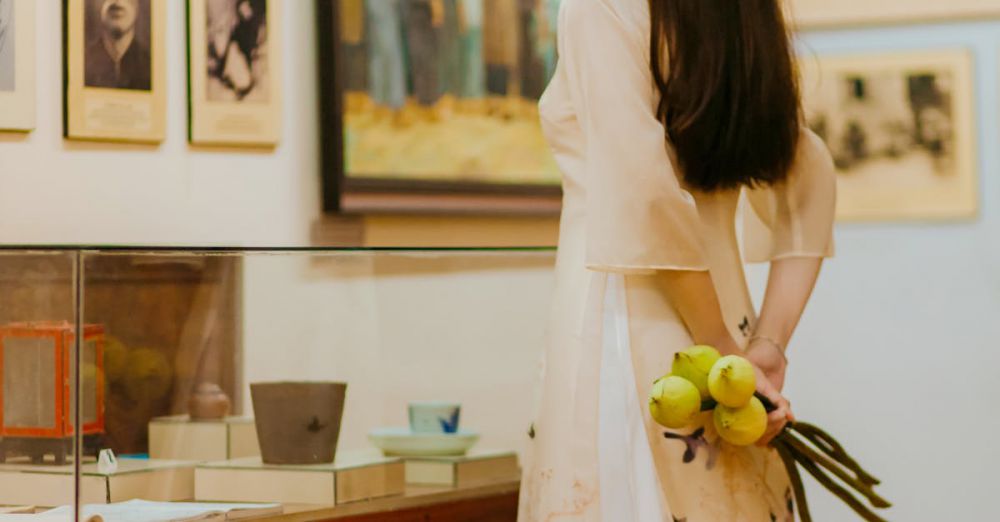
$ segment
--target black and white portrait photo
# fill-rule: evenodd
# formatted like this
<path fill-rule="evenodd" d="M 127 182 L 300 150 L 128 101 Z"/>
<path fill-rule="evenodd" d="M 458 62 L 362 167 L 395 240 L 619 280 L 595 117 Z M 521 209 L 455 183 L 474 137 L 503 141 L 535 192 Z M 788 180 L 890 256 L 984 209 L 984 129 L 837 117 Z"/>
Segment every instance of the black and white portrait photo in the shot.
<path fill-rule="evenodd" d="M 84 53 L 85 87 L 150 91 L 151 86 L 152 67 L 151 63 L 150 42 L 151 25 L 150 0 L 86 0 L 85 31 L 86 45 Z"/>
<path fill-rule="evenodd" d="M 0 0 L 0 91 L 13 91 L 15 88 L 16 61 L 15 60 L 15 30 L 14 7 L 14 0 Z"/>
<path fill-rule="evenodd" d="M 268 37 L 267 0 L 206 0 L 206 29 L 207 43 L 206 70 L 207 78 L 206 87 L 208 100 L 214 102 L 267 102 L 269 97 L 268 86 L 269 63 L 267 41 Z"/>

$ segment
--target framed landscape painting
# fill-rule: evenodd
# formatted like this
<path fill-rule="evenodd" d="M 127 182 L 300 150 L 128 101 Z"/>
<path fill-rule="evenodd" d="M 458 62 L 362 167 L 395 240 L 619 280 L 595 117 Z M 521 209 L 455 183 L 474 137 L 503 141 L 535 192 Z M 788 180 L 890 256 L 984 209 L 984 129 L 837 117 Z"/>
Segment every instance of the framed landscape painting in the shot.
<path fill-rule="evenodd" d="M 1000 17 L 1000 3 L 995 0 L 950 0 L 945 2 L 932 0 L 880 0 L 876 1 L 864 0 L 788 0 L 788 6 L 798 26 L 804 28 L 852 25 L 873 25 L 878 24 L 931 22 L 946 20 L 977 20 L 986 17 Z"/>
<path fill-rule="evenodd" d="M 561 197 L 559 172 L 541 132 L 536 105 L 556 66 L 555 25 L 560 0 L 318 0 L 323 141 L 324 207 L 329 212 L 381 212 L 550 214 L 558 212 Z"/>
<path fill-rule="evenodd" d="M 803 57 L 803 101 L 808 124 L 828 145 L 838 169 L 838 218 L 846 220 L 948 220 L 973 218 L 977 213 L 978 197 L 972 58 L 967 50 L 940 50 L 867 55 Z"/>

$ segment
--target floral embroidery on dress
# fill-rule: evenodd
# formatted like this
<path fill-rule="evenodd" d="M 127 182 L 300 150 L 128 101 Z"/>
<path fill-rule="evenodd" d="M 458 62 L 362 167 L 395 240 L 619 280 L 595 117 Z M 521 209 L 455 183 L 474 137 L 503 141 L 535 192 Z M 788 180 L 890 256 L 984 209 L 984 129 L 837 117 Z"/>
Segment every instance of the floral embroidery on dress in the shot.
<path fill-rule="evenodd" d="M 684 463 L 690 463 L 694 461 L 697 455 L 699 449 L 703 448 L 708 452 L 706 464 L 706 469 L 711 471 L 714 467 L 720 450 L 719 445 L 710 443 L 705 436 L 705 428 L 699 428 L 690 435 L 684 435 L 668 432 L 664 432 L 664 437 L 668 439 L 684 441 L 686 448 L 682 459 Z"/>
<path fill-rule="evenodd" d="M 795 522 L 795 516 L 793 494 L 791 488 L 787 488 L 785 492 L 785 505 L 787 512 L 784 519 L 784 522 Z M 769 514 L 771 522 L 778 522 L 778 517 L 773 512 Z"/>

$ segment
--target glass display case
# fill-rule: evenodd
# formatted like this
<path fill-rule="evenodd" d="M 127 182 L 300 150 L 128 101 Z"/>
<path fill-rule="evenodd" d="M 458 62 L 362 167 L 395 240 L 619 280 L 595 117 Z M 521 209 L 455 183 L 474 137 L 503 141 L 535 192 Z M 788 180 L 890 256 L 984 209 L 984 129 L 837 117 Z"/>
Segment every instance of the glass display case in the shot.
<path fill-rule="evenodd" d="M 206 516 L 299 520 L 390 520 L 444 508 L 469 519 L 512 519 L 516 510 L 520 452 L 528 441 L 552 284 L 553 249 L 410 250 L 49 247 L 27 248 L 0 248 L 0 513 L 48 513 L 83 520 L 100 514 L 105 520 L 189 520 Z"/>

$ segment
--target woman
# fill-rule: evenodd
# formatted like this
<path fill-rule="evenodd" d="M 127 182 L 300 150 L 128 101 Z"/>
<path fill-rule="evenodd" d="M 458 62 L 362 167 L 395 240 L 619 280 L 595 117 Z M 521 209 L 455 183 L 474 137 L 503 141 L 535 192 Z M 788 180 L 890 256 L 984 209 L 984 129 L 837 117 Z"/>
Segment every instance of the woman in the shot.
<path fill-rule="evenodd" d="M 15 65 L 14 44 L 14 27 L 12 23 L 13 4 L 13 0 L 0 0 L 0 91 L 10 91 L 14 90 L 15 84 L 15 78 L 14 69 Z"/>
<path fill-rule="evenodd" d="M 485 66 L 483 60 L 483 0 L 462 0 L 459 4 L 461 35 L 461 76 L 462 82 L 461 97 L 471 100 L 480 100 L 485 95 Z"/>
<path fill-rule="evenodd" d="M 559 65 L 539 105 L 544 129 L 564 176 L 564 203 L 557 274 L 557 292 L 545 361 L 541 406 L 535 420 L 522 489 L 520 521 L 715 522 L 793 520 L 789 481 L 776 454 L 763 446 L 740 448 L 721 443 L 709 421 L 702 429 L 671 432 L 651 421 L 644 398 L 654 380 L 669 371 L 674 353 L 696 343 L 711 344 L 724 353 L 744 354 L 757 366 L 759 390 L 780 407 L 770 417 L 764 444 L 792 417 L 789 404 L 781 394 L 786 363 L 783 353 L 813 288 L 823 257 L 831 255 L 836 173 L 824 144 L 800 123 L 801 113 L 791 47 L 777 0 L 563 0 L 558 27 Z M 740 193 L 745 192 L 754 210 L 744 215 L 746 259 L 772 262 L 767 290 L 759 318 L 748 294 L 735 227 Z"/>
<path fill-rule="evenodd" d="M 440 47 L 439 32 L 442 10 L 440 0 L 402 0 L 404 32 L 407 46 L 413 94 L 418 104 L 426 109 L 434 106 L 441 97 L 440 70 Z"/>
<path fill-rule="evenodd" d="M 406 74 L 404 57 L 405 47 L 402 30 L 401 7 L 398 0 L 365 0 L 365 12 L 369 37 L 368 64 L 368 79 L 369 93 L 376 104 L 389 109 L 395 114 L 402 109 L 406 101 Z"/>
<path fill-rule="evenodd" d="M 518 39 L 516 30 L 517 22 L 518 8 L 517 0 L 488 0 L 484 5 L 483 29 L 484 51 L 484 59 L 486 66 L 486 76 L 487 92 L 497 103 L 511 94 L 510 90 L 517 66 L 518 58 Z"/>
<path fill-rule="evenodd" d="M 235 5 L 235 13 L 231 19 L 232 29 L 220 52 L 216 41 L 209 44 L 209 73 L 232 91 L 238 102 L 243 100 L 256 88 L 260 71 L 254 70 L 262 34 L 266 21 L 266 0 L 238 0 Z"/>

